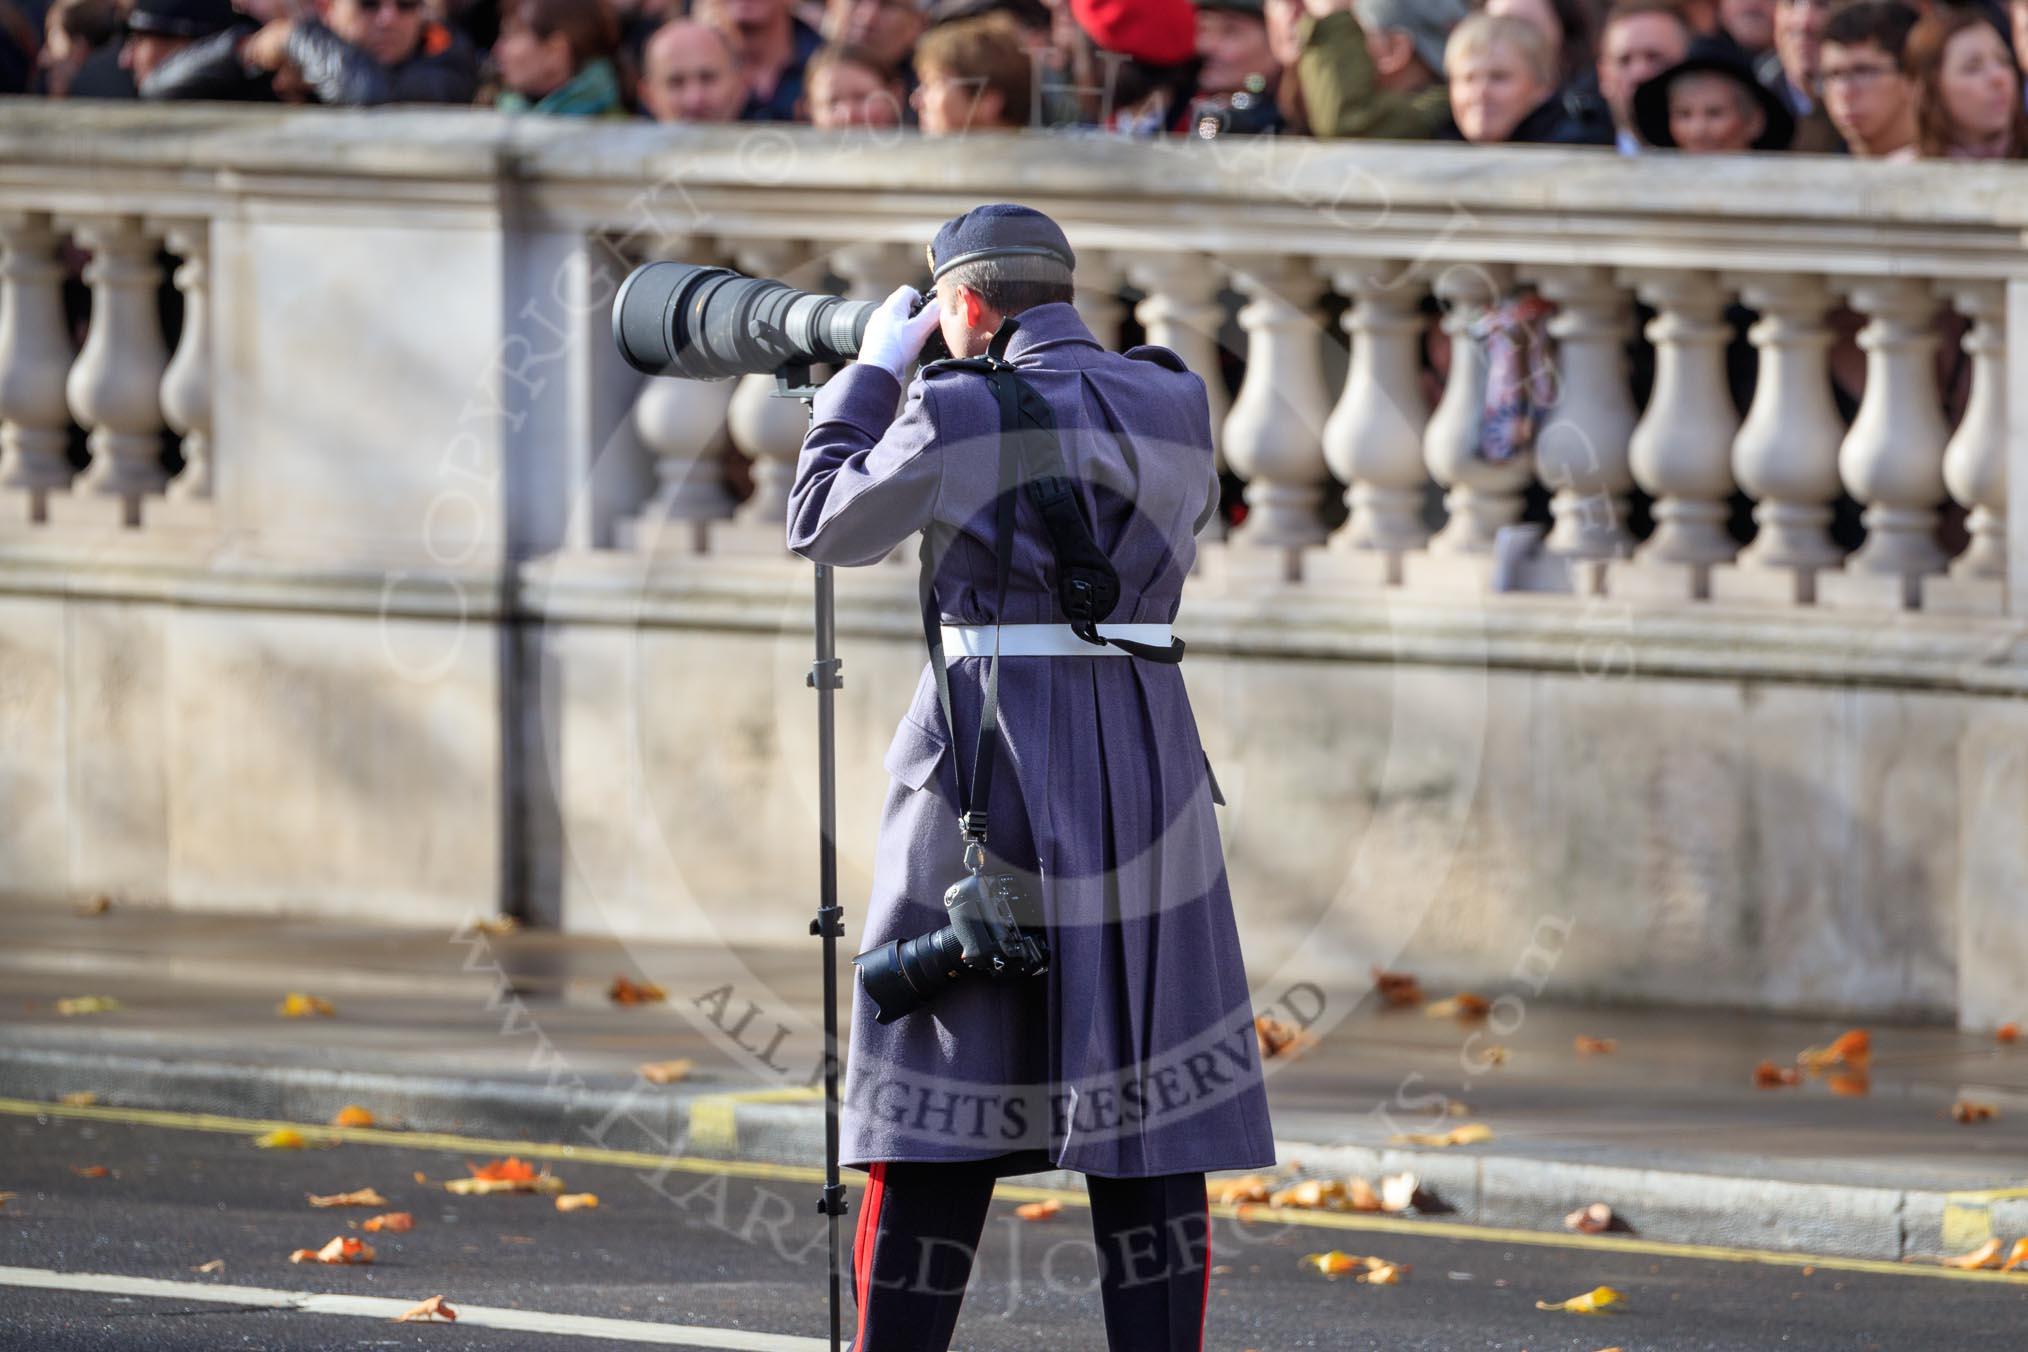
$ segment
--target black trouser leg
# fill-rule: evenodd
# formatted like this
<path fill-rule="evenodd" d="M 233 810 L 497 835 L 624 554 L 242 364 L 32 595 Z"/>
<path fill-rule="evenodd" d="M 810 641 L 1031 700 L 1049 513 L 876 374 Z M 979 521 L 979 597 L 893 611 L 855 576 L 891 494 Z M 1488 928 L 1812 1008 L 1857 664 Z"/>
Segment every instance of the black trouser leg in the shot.
<path fill-rule="evenodd" d="M 1204 1316 L 1208 1292 L 1210 1229 L 1204 1173 L 1194 1172 L 1139 1178 L 1087 1177 L 1110 1352 L 1202 1352 Z"/>
<path fill-rule="evenodd" d="M 947 1352 L 995 1188 L 994 1162 L 923 1163 L 897 1161 L 871 1164 L 852 1245 L 853 1277 L 859 1317 L 852 1352 Z"/>

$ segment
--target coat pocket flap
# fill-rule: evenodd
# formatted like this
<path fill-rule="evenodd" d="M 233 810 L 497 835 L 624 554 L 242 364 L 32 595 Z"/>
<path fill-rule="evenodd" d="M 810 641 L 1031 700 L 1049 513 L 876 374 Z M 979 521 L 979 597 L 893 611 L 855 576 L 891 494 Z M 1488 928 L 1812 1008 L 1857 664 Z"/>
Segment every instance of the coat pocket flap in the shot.
<path fill-rule="evenodd" d="M 912 790 L 921 790 L 929 784 L 950 749 L 942 729 L 927 729 L 909 718 L 902 718 L 884 760 L 884 767 L 898 781 Z"/>

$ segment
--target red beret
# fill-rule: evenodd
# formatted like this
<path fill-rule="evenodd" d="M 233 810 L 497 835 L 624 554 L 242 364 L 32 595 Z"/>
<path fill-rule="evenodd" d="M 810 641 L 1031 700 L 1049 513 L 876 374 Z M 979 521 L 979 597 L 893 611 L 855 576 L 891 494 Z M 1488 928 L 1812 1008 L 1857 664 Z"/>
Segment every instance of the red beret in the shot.
<path fill-rule="evenodd" d="M 1157 66 L 1176 65 L 1188 59 L 1196 53 L 1196 16 L 1192 0 L 1070 0 L 1073 18 L 1101 49 Z"/>

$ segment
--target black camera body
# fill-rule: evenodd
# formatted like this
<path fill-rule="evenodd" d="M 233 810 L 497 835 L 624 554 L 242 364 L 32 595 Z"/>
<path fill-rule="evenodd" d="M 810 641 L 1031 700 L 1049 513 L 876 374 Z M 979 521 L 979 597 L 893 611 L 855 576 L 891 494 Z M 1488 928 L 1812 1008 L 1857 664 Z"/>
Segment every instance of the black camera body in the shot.
<path fill-rule="evenodd" d="M 884 1025 L 924 1007 L 968 971 L 999 979 L 1023 978 L 1046 973 L 1050 959 L 1048 947 L 1040 937 L 1039 899 L 1030 881 L 1019 874 L 972 872 L 945 891 L 944 902 L 950 923 L 930 933 L 906 940 L 894 940 L 854 957 L 860 981 L 876 1007 L 876 1022 Z M 1024 927 L 1024 916 L 1034 922 Z"/>
<path fill-rule="evenodd" d="M 919 362 L 923 364 L 946 359 L 952 356 L 940 329 L 932 329 L 920 351 Z M 937 291 L 933 288 L 922 294 L 909 311 L 911 318 L 919 315 L 924 308 L 935 303 Z"/>

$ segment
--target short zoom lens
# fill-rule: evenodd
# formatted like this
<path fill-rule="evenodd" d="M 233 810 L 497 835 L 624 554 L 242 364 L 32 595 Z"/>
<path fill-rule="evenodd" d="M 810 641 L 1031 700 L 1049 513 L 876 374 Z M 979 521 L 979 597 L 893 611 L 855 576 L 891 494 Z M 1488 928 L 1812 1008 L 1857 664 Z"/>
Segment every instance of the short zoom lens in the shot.
<path fill-rule="evenodd" d="M 894 940 L 853 958 L 862 985 L 876 1006 L 876 1022 L 884 1025 L 922 1008 L 963 975 L 962 946 L 953 927 L 946 925 L 938 930 L 906 940 Z"/>
<path fill-rule="evenodd" d="M 772 372 L 793 363 L 840 362 L 855 357 L 876 304 L 797 290 L 777 281 L 748 277 L 724 268 L 660 261 L 639 266 L 625 279 L 615 299 L 612 318 L 614 341 L 630 366 L 647 374 L 703 379 Z"/>

